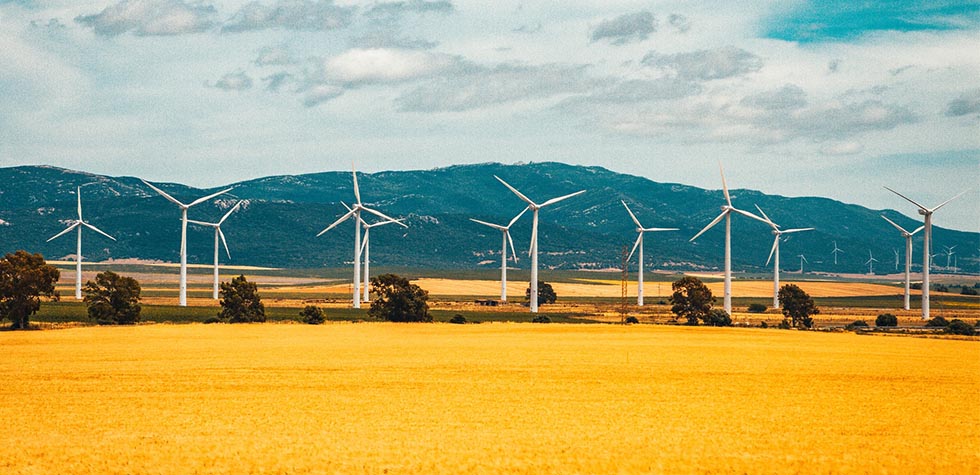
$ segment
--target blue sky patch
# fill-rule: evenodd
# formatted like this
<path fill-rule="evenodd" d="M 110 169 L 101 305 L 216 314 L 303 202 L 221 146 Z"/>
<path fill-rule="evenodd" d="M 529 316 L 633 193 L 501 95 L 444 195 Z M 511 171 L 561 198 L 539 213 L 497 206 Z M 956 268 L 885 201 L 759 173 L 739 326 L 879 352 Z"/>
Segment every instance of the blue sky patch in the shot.
<path fill-rule="evenodd" d="M 948 1 L 944 0 L 910 1 L 898 0 L 856 1 L 836 0 L 832 1 L 807 1 L 782 11 L 765 23 L 763 36 L 773 38 L 804 43 L 853 40 L 868 32 L 881 31 L 898 31 L 902 32 L 934 30 L 938 31 L 975 28 L 980 22 L 980 1 Z"/>

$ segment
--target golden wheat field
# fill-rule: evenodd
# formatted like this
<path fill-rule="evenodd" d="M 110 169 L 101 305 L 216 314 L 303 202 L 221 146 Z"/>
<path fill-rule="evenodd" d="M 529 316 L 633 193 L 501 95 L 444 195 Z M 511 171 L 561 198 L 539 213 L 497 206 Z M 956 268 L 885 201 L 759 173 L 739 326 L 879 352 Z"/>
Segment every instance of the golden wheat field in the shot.
<path fill-rule="evenodd" d="M 976 341 L 864 336 L 854 334 L 658 326 L 487 324 L 481 325 L 350 323 L 321 325 L 152 325 L 0 333 L 0 443 L 5 448 L 0 465 L 3 474 L 436 473 L 980 473 L 980 441 L 976 405 L 980 387 L 980 346 Z"/>

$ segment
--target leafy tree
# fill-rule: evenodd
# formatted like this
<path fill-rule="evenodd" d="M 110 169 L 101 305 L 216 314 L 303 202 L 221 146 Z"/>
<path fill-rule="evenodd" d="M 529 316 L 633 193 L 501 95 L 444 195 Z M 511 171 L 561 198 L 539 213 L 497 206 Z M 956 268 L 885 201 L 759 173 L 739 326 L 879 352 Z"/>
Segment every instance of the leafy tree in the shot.
<path fill-rule="evenodd" d="M 323 324 L 325 321 L 325 316 L 323 310 L 317 306 L 307 305 L 299 314 L 303 322 L 307 324 L 314 324 L 312 325 Z"/>
<path fill-rule="evenodd" d="M 781 287 L 777 295 L 782 307 L 783 316 L 791 318 L 793 327 L 798 327 L 802 325 L 807 328 L 812 327 L 813 323 L 812 315 L 820 314 L 819 310 L 815 305 L 812 299 L 807 293 L 797 286 L 793 284 L 786 284 Z"/>
<path fill-rule="evenodd" d="M 732 326 L 732 321 L 730 315 L 723 309 L 711 309 L 704 320 L 704 324 L 711 326 Z"/>
<path fill-rule="evenodd" d="M 412 284 L 407 279 L 394 274 L 382 274 L 371 279 L 371 287 L 378 296 L 371 304 L 368 314 L 375 318 L 396 322 L 432 322 L 433 318 L 428 312 L 428 292 L 422 289 L 418 285 Z"/>
<path fill-rule="evenodd" d="M 40 297 L 48 297 L 57 300 L 59 296 L 54 287 L 60 276 L 60 271 L 53 266 L 47 264 L 42 255 L 37 253 L 32 254 L 22 250 L 18 250 L 14 253 L 8 253 L 0 261 L 0 320 L 7 319 L 11 320 L 13 329 L 28 329 L 30 316 L 36 313 L 40 308 Z"/>
<path fill-rule="evenodd" d="M 673 293 L 670 298 L 671 310 L 678 318 L 686 318 L 689 325 L 697 325 L 699 319 L 706 319 L 714 300 L 712 293 L 698 278 L 686 276 L 673 283 L 672 287 Z"/>
<path fill-rule="evenodd" d="M 889 313 L 885 313 L 877 316 L 875 322 L 875 327 L 893 327 L 898 325 L 897 317 L 894 315 Z"/>
<path fill-rule="evenodd" d="M 139 321 L 141 309 L 140 302 L 141 287 L 138 281 L 130 277 L 122 276 L 111 271 L 107 271 L 97 274 L 95 281 L 88 281 L 84 288 L 84 301 L 87 305 L 88 317 L 102 324 L 133 324 Z"/>
<path fill-rule="evenodd" d="M 538 280 L 538 304 L 554 304 L 557 300 L 557 295 L 551 285 L 543 281 Z M 525 296 L 526 300 L 530 301 L 530 295 L 531 291 L 530 286 L 526 289 Z"/>
<path fill-rule="evenodd" d="M 950 322 L 945 319 L 945 318 L 941 316 L 936 317 L 932 318 L 925 323 L 925 327 L 932 328 L 944 328 L 949 326 Z"/>
<path fill-rule="evenodd" d="M 222 282 L 220 286 L 220 293 L 221 297 L 220 304 L 222 308 L 218 317 L 232 323 L 265 322 L 264 306 L 257 291 L 257 284 L 247 281 L 243 274 L 229 282 Z"/>

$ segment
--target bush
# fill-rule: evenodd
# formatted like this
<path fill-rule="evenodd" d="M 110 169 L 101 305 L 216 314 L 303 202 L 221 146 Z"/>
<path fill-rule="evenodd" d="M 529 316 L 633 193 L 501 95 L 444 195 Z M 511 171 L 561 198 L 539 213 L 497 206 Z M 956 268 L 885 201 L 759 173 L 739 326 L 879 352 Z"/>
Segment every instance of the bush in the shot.
<path fill-rule="evenodd" d="M 220 304 L 222 308 L 218 317 L 231 323 L 265 322 L 264 306 L 257 291 L 257 284 L 247 281 L 243 274 L 229 282 L 223 282 L 220 286 L 221 299 Z"/>
<path fill-rule="evenodd" d="M 780 329 L 791 329 L 792 327 L 789 320 L 784 318 L 779 324 L 778 327 Z"/>
<path fill-rule="evenodd" d="M 934 284 L 931 289 L 937 292 L 949 292 L 949 289 L 947 285 L 943 284 Z"/>
<path fill-rule="evenodd" d="M 134 278 L 121 276 L 111 271 L 105 271 L 97 275 L 95 281 L 88 281 L 84 288 L 84 301 L 87 305 L 88 316 L 100 324 L 134 324 L 140 321 L 141 305 L 139 304 L 141 297 L 141 286 Z"/>
<path fill-rule="evenodd" d="M 910 289 L 915 290 L 921 290 L 922 288 L 922 283 L 920 282 L 916 282 L 918 283 L 911 283 L 910 285 Z"/>
<path fill-rule="evenodd" d="M 959 319 L 953 319 L 946 328 L 946 333 L 957 335 L 962 335 L 971 336 L 975 334 L 974 328 L 965 322 Z"/>
<path fill-rule="evenodd" d="M 897 317 L 894 315 L 889 313 L 885 313 L 877 316 L 875 323 L 875 327 L 894 327 L 898 325 Z"/>
<path fill-rule="evenodd" d="M 551 323 L 551 319 L 546 316 L 543 315 L 535 317 L 532 321 L 534 323 Z"/>
<path fill-rule="evenodd" d="M 939 317 L 935 317 L 931 319 L 926 322 L 925 327 L 930 328 L 944 328 L 949 326 L 950 322 L 940 315 Z"/>
<path fill-rule="evenodd" d="M 221 323 L 222 321 L 220 318 L 216 317 L 209 317 L 203 321 L 204 324 L 208 324 Z"/>
<path fill-rule="evenodd" d="M 855 330 L 859 328 L 866 328 L 869 326 L 865 321 L 861 320 L 857 320 L 845 326 L 845 329 L 850 330 Z"/>
<path fill-rule="evenodd" d="M 449 321 L 449 323 L 454 324 L 466 324 L 467 322 L 466 318 L 463 315 L 459 314 L 455 314 Z"/>
<path fill-rule="evenodd" d="M 963 295 L 974 296 L 978 295 L 979 292 L 974 288 L 963 286 L 961 289 L 961 294 Z"/>
<path fill-rule="evenodd" d="M 429 308 L 427 303 L 428 293 L 415 284 L 411 284 L 408 279 L 392 274 L 382 274 L 371 279 L 371 286 L 378 296 L 371 304 L 368 314 L 375 318 L 395 322 L 432 322 L 434 318 L 428 313 Z"/>
<path fill-rule="evenodd" d="M 323 311 L 321 308 L 310 305 L 304 308 L 299 314 L 303 322 L 304 323 L 314 325 L 323 324 L 325 321 L 325 316 Z"/>
<path fill-rule="evenodd" d="M 710 326 L 732 326 L 732 321 L 729 314 L 722 309 L 713 309 L 709 311 L 704 323 Z"/>
<path fill-rule="evenodd" d="M 625 323 L 630 324 L 638 324 L 639 322 L 639 320 L 634 316 L 629 316 L 625 319 Z"/>
<path fill-rule="evenodd" d="M 753 303 L 748 306 L 747 311 L 750 313 L 763 313 L 768 309 L 765 305 L 757 303 Z"/>

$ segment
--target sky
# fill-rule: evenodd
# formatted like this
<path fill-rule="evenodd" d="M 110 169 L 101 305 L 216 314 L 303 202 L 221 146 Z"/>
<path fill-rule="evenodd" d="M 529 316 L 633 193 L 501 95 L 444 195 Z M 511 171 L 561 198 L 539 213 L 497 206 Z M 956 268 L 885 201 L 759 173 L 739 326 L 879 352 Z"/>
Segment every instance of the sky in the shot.
<path fill-rule="evenodd" d="M 916 218 L 915 207 L 882 188 L 888 186 L 929 207 L 967 189 L 968 193 L 935 214 L 936 225 L 980 232 L 980 1 L 578 1 L 561 2 L 412 0 L 399 1 L 229 0 L 0 0 L 0 166 L 43 164 L 86 171 L 211 187 L 256 177 L 349 169 L 353 161 L 361 171 L 424 169 L 470 163 L 560 161 L 712 189 L 720 188 L 719 163 L 723 163 L 730 186 L 789 196 L 822 196 L 877 209 L 894 209 Z"/>

